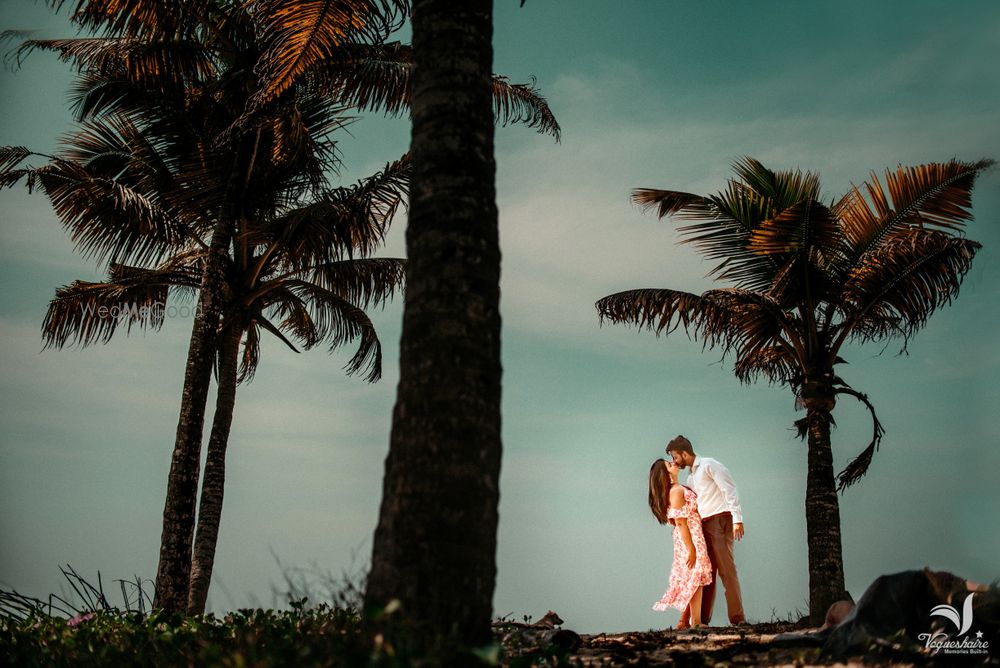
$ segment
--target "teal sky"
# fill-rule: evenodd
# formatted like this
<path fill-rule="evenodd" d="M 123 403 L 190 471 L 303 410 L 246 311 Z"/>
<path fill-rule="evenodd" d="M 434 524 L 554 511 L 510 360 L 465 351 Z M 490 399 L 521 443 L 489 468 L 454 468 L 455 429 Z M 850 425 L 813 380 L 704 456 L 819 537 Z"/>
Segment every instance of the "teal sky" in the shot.
<path fill-rule="evenodd" d="M 628 287 L 667 287 L 701 292 L 711 265 L 678 242 L 673 223 L 643 214 L 628 201 L 631 188 L 660 187 L 707 193 L 721 189 L 733 160 L 748 154 L 777 169 L 800 168 L 821 172 L 826 200 L 896 164 L 1000 156 L 1000 4 L 993 2 L 629 2 L 505 0 L 496 3 L 495 70 L 518 82 L 534 75 L 564 128 L 561 144 L 517 126 L 497 130 L 498 186 L 503 254 L 504 442 L 495 615 L 539 616 L 552 608 L 578 632 L 641 630 L 675 624 L 678 616 L 649 609 L 665 589 L 671 559 L 669 530 L 658 526 L 646 506 L 646 471 L 678 432 L 731 468 L 740 489 L 748 535 L 735 549 L 749 617 L 760 622 L 806 609 L 805 448 L 790 428 L 799 415 L 787 388 L 739 384 L 728 362 L 679 333 L 667 338 L 615 326 L 598 327 L 594 301 Z M 101 269 L 76 255 L 45 199 L 19 190 L 0 192 L 0 580 L 0 585 L 40 597 L 60 589 L 59 563 L 108 580 L 155 574 L 162 509 L 191 321 L 173 318 L 159 333 L 117 339 L 107 346 L 41 352 L 40 325 L 53 289 L 78 278 L 97 279 Z M 935 316 L 900 357 L 898 343 L 850 348 L 841 376 L 872 399 L 888 432 L 867 477 L 841 497 L 846 583 L 856 598 L 877 575 L 926 565 L 984 582 L 998 578 L 1000 433 L 995 417 L 1000 381 L 1000 169 L 979 179 L 969 236 L 984 244 L 956 302 Z M 230 446 L 226 502 L 210 606 L 217 611 L 275 603 L 283 577 L 274 555 L 286 566 L 356 572 L 369 560 L 395 389 L 402 299 L 376 315 L 385 348 L 384 378 L 375 386 L 343 375 L 348 353 L 292 353 L 270 339 L 254 382 L 240 388 Z M 22 144 L 44 152 L 72 127 L 65 97 L 71 74 L 54 57 L 38 53 L 18 72 L 0 71 L 0 145 Z M 359 121 L 342 143 L 346 181 L 364 176 L 407 150 L 408 122 L 375 118 Z M 866 410 L 845 397 L 835 411 L 834 462 L 840 467 L 866 446 L 872 428 Z M 69 34 L 38 2 L 9 0 L 0 8 L 0 28 L 39 28 L 49 37 Z M 402 255 L 405 216 L 399 216 L 384 255 Z"/>

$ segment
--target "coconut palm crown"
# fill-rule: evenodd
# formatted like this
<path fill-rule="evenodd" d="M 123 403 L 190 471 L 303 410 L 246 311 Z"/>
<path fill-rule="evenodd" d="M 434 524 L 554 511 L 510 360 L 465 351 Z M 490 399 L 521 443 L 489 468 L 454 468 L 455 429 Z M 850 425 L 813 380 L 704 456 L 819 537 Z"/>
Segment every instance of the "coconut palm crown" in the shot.
<path fill-rule="evenodd" d="M 807 416 L 796 423 L 801 438 L 808 438 L 809 453 L 806 504 L 810 573 L 810 616 L 821 621 L 829 605 L 845 596 L 837 493 L 864 477 L 884 432 L 866 395 L 850 387 L 834 370 L 844 344 L 901 340 L 904 351 L 910 337 L 955 297 L 980 245 L 964 236 L 965 224 L 972 220 L 971 195 L 975 179 L 993 161 L 932 163 L 886 171 L 882 180 L 873 172 L 862 187 L 854 186 L 843 197 L 825 204 L 821 200 L 819 175 L 807 171 L 773 171 L 749 156 L 733 164 L 736 175 L 719 194 L 704 196 L 678 191 L 643 188 L 633 191 L 633 201 L 661 217 L 672 216 L 689 223 L 678 228 L 684 240 L 708 259 L 719 261 L 709 275 L 732 286 L 697 294 L 671 289 L 636 289 L 606 296 L 596 303 L 601 322 L 630 324 L 666 335 L 681 327 L 705 346 L 733 356 L 735 376 L 747 383 L 760 379 L 789 385 Z M 874 438 L 834 479 L 829 433 L 837 395 L 853 395 L 871 410 Z"/>

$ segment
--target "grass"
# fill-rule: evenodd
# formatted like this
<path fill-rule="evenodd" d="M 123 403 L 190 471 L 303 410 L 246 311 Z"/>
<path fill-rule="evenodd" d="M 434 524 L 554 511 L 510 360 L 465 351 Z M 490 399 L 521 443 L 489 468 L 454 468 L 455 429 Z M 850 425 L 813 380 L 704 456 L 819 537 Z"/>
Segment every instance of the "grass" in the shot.
<path fill-rule="evenodd" d="M 114 581 L 120 598 L 114 602 L 106 592 L 100 573 L 94 585 L 70 567 L 60 568 L 71 593 L 67 595 L 52 594 L 44 601 L 12 591 L 0 591 L 0 664 L 25 667 L 42 666 L 278 666 L 291 665 L 328 666 L 393 665 L 392 656 L 382 648 L 385 657 L 371 651 L 357 606 L 336 607 L 326 604 L 310 606 L 306 597 L 289 600 L 288 610 L 242 609 L 219 618 L 212 614 L 201 616 L 166 615 L 152 608 L 151 582 L 139 579 Z M 293 583 L 286 575 L 286 585 Z"/>
<path fill-rule="evenodd" d="M 155 611 L 147 615 L 118 611 L 103 611 L 83 613 L 70 618 L 30 615 L 22 619 L 0 618 L 0 663 L 19 666 L 328 666 L 394 665 L 389 655 L 383 660 L 364 643 L 360 616 L 354 611 L 331 608 L 325 605 L 307 609 L 303 599 L 286 611 L 246 609 L 217 618 L 211 615 L 200 617 L 165 616 Z"/>
<path fill-rule="evenodd" d="M 378 634 L 373 636 L 360 610 L 361 587 L 345 576 L 341 581 L 318 569 L 283 569 L 288 608 L 282 610 L 254 608 L 241 609 L 218 618 L 214 613 L 201 616 L 168 615 L 152 608 L 152 582 L 139 579 L 114 581 L 115 601 L 105 591 L 100 573 L 94 585 L 70 567 L 60 568 L 70 590 L 64 595 L 52 594 L 43 601 L 11 590 L 0 590 L 0 665 L 25 667 L 76 666 L 223 667 L 228 668 L 284 666 L 432 666 L 435 661 L 408 651 L 405 637 L 395 647 Z M 462 665 L 550 666 L 565 665 L 565 651 L 523 638 L 503 649 L 499 639 L 487 647 L 462 650 Z M 312 603 L 306 593 L 320 586 L 332 603 Z M 384 622 L 393 612 L 391 607 L 380 614 Z"/>

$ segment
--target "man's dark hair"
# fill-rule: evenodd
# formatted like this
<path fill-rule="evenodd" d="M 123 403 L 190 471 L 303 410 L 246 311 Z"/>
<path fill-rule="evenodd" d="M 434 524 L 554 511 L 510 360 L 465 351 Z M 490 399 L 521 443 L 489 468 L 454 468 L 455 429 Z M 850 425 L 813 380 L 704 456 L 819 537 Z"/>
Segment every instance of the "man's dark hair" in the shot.
<path fill-rule="evenodd" d="M 666 447 L 666 452 L 669 453 L 673 451 L 683 453 L 693 454 L 692 446 L 689 440 L 682 435 L 679 435 L 669 442 Z"/>

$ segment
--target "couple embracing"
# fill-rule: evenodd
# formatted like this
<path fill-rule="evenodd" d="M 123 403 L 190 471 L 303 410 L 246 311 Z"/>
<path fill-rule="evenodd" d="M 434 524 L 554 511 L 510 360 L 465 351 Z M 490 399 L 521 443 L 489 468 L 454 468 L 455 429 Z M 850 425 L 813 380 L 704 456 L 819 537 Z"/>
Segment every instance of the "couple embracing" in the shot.
<path fill-rule="evenodd" d="M 656 459 L 649 472 L 649 506 L 659 523 L 673 525 L 674 554 L 668 589 L 652 609 L 662 612 L 672 607 L 683 611 L 677 629 L 710 624 L 715 595 L 715 573 L 724 585 L 729 621 L 732 625 L 745 624 L 745 618 L 733 550 L 734 540 L 740 540 L 744 533 L 741 508 L 736 487 L 729 470 L 715 459 L 696 455 L 689 440 L 681 435 L 669 442 L 666 448 L 669 459 Z M 687 486 L 679 483 L 679 470 L 688 467 Z"/>

